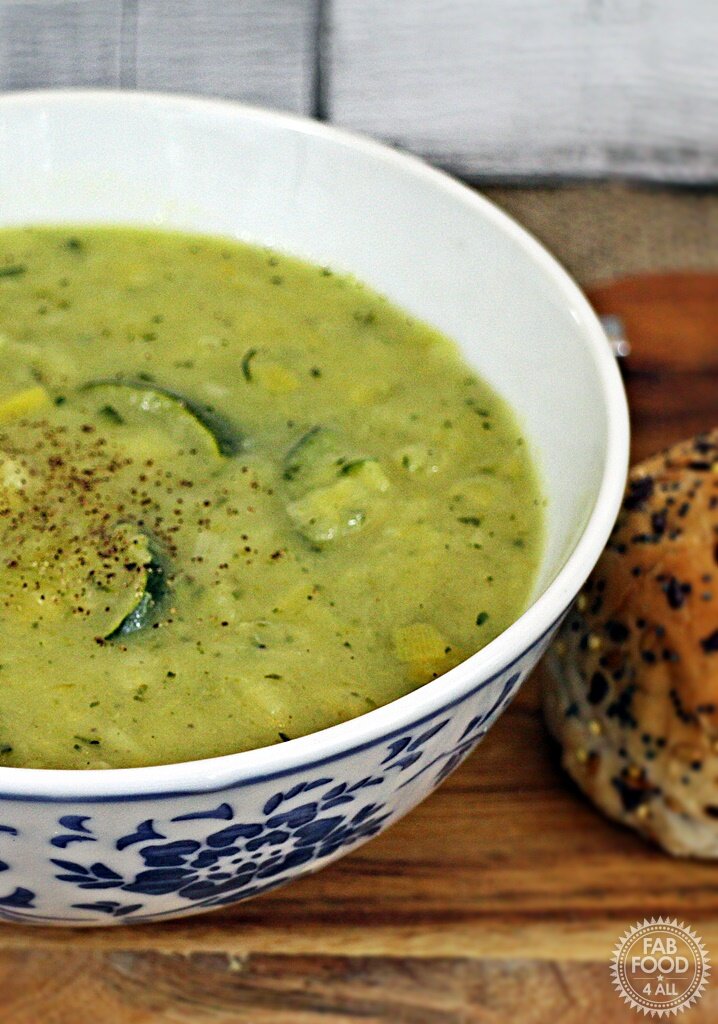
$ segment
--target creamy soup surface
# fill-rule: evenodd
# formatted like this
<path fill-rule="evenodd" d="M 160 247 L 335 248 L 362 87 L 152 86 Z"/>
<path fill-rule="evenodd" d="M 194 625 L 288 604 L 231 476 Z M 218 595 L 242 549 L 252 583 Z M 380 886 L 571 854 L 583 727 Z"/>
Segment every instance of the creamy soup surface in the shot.
<path fill-rule="evenodd" d="M 510 409 L 464 363 L 452 342 L 349 277 L 263 249 L 219 239 L 146 229 L 66 228 L 4 229 L 0 238 L 0 765 L 48 768 L 116 768 L 185 761 L 282 742 L 362 714 L 436 678 L 499 635 L 526 607 L 541 555 L 543 500 L 525 442 Z"/>

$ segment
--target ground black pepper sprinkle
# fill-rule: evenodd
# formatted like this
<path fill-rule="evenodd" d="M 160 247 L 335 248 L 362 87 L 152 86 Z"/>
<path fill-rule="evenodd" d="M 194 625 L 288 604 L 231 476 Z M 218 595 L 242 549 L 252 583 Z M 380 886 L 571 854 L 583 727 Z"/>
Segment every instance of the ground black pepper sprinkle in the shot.
<path fill-rule="evenodd" d="M 710 654 L 718 652 L 718 628 L 700 641 L 703 651 Z"/>
<path fill-rule="evenodd" d="M 600 672 L 596 672 L 592 675 L 587 695 L 588 702 L 593 705 L 597 705 L 601 703 L 609 693 L 609 685 L 605 676 Z"/>
<path fill-rule="evenodd" d="M 626 511 L 630 511 L 640 507 L 652 496 L 654 488 L 654 479 L 650 476 L 646 476 L 631 481 L 629 485 L 627 494 L 622 505 Z"/>

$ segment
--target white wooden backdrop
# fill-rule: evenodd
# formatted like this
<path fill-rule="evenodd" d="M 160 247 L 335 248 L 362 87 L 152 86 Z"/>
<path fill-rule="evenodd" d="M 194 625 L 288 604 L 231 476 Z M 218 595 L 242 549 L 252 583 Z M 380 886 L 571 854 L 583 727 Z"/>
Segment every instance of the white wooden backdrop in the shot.
<path fill-rule="evenodd" d="M 0 89 L 79 85 L 171 90 L 225 96 L 316 115 L 400 144 L 465 175 L 488 180 L 618 176 L 698 184 L 718 183 L 718 0 L 0 0 Z"/>

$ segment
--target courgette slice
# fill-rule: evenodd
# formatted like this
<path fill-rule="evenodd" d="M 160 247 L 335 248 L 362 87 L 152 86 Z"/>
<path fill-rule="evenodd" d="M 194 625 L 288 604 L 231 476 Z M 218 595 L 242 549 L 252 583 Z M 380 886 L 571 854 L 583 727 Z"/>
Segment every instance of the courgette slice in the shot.
<path fill-rule="evenodd" d="M 212 408 L 156 384 L 133 380 L 89 382 L 80 389 L 76 404 L 91 417 L 103 421 L 109 429 L 117 432 L 138 430 L 146 433 L 148 429 L 154 429 L 185 451 L 216 458 L 235 456 L 244 449 L 244 438 L 232 424 Z"/>
<path fill-rule="evenodd" d="M 320 546 L 361 529 L 369 516 L 374 516 L 379 509 L 378 496 L 389 488 L 389 482 L 377 460 L 372 457 L 351 455 L 333 430 L 317 425 L 301 437 L 285 456 L 283 477 L 289 498 L 287 513 L 297 531 L 314 546 Z"/>
<path fill-rule="evenodd" d="M 118 526 L 104 546 L 87 556 L 85 564 L 91 568 L 84 586 L 83 603 L 87 610 L 86 628 L 94 636 L 109 640 L 128 636 L 150 626 L 156 622 L 168 591 L 167 577 L 161 558 L 147 535 L 130 522 Z"/>
<path fill-rule="evenodd" d="M 115 601 L 112 611 L 113 620 L 108 631 L 102 634 L 107 641 L 129 636 L 153 625 L 156 621 L 168 592 L 167 578 L 164 567 L 146 535 L 139 533 L 130 539 L 126 552 L 126 559 L 123 566 L 124 570 L 131 578 L 129 587 L 125 586 L 122 600 Z"/>
<path fill-rule="evenodd" d="M 362 529 L 370 519 L 377 520 L 385 506 L 381 496 L 389 487 L 389 482 L 376 460 L 366 460 L 354 473 L 341 476 L 329 486 L 313 488 L 297 499 L 288 503 L 287 512 L 296 530 L 314 545 L 319 546 Z"/>
<path fill-rule="evenodd" d="M 328 487 L 322 487 L 311 490 L 303 497 L 289 503 L 287 507 L 287 512 L 294 526 L 303 537 L 314 545 L 320 546 L 363 528 L 366 518 L 366 512 L 362 505 L 365 494 L 348 479 L 344 479 Z"/>
<path fill-rule="evenodd" d="M 8 604 L 9 612 L 19 620 L 57 625 L 64 622 L 72 629 L 79 628 L 85 635 L 103 642 L 135 633 L 156 623 L 169 588 L 162 559 L 145 533 L 132 524 L 121 524 L 98 542 L 58 560 L 53 549 L 58 537 L 39 534 L 32 544 L 24 545 L 19 558 L 0 562 L 0 584 L 5 592 L 14 592 L 14 600 Z"/>
<path fill-rule="evenodd" d="M 369 463 L 379 464 L 374 456 L 352 454 L 335 430 L 318 424 L 305 433 L 286 453 L 283 466 L 283 478 L 287 485 L 288 491 L 294 495 L 300 495 L 315 487 L 328 485 L 343 476 L 350 476 L 360 472 Z"/>

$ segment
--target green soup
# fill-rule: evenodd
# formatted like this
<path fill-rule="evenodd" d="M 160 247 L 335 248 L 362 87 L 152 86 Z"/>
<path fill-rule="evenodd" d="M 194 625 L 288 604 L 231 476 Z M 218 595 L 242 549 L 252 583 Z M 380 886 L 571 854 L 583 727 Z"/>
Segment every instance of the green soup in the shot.
<path fill-rule="evenodd" d="M 533 467 L 511 410 L 462 361 L 453 343 L 350 278 L 272 252 L 224 240 L 146 230 L 30 228 L 0 231 L 0 764 L 50 768 L 115 768 L 204 758 L 284 741 L 362 714 L 434 679 L 493 639 L 519 615 L 528 600 L 541 550 L 542 503 Z"/>

